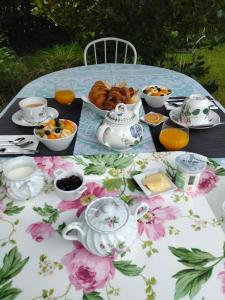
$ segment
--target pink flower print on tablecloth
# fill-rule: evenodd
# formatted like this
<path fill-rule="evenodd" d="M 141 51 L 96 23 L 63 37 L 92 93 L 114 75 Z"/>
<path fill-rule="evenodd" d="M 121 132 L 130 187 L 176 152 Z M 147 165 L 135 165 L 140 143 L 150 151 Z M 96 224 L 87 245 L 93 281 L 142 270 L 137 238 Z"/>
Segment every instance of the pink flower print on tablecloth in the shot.
<path fill-rule="evenodd" d="M 50 176 L 53 176 L 55 171 L 58 169 L 61 169 L 66 171 L 71 169 L 73 166 L 74 165 L 70 162 L 65 160 L 60 157 L 54 156 L 50 157 L 35 157 L 34 159 L 38 167 L 39 168 L 41 169 Z"/>
<path fill-rule="evenodd" d="M 94 199 L 106 196 L 114 196 L 118 195 L 118 192 L 107 192 L 107 190 L 102 186 L 94 182 L 88 182 L 90 183 L 86 183 L 87 189 L 82 195 L 79 199 L 72 201 L 61 201 L 58 205 L 58 209 L 62 211 L 64 211 L 72 209 L 76 209 L 77 210 L 76 214 L 78 218 L 79 217 L 89 203 L 93 201 Z"/>
<path fill-rule="evenodd" d="M 222 291 L 225 295 L 225 270 L 221 272 L 218 274 L 218 277 L 222 283 L 222 288 L 221 286 L 222 290 Z M 224 264 L 224 270 L 225 268 L 225 262 Z"/>
<path fill-rule="evenodd" d="M 165 231 L 164 224 L 166 221 L 173 220 L 177 219 L 180 215 L 180 211 L 177 207 L 173 206 L 169 206 L 163 207 L 164 203 L 164 199 L 160 196 L 154 196 L 150 198 L 140 196 L 135 198 L 138 199 L 136 200 L 142 201 L 148 204 L 149 206 L 149 210 L 142 218 L 138 220 L 138 231 L 139 235 L 142 235 L 145 231 L 145 233 L 148 237 L 150 240 L 155 241 L 165 236 Z"/>
<path fill-rule="evenodd" d="M 34 223 L 30 225 L 29 225 L 26 231 L 31 234 L 32 239 L 36 241 L 37 242 L 41 242 L 49 239 L 52 235 L 54 231 L 54 230 L 51 224 L 42 222 L 36 222 L 38 223 Z"/>
<path fill-rule="evenodd" d="M 194 191 L 188 191 L 187 194 L 193 197 L 194 196 L 201 194 L 208 193 L 214 188 L 216 187 L 216 183 L 218 182 L 219 178 L 212 170 L 208 169 L 206 169 L 202 174 L 199 183 L 198 188 Z"/>
<path fill-rule="evenodd" d="M 63 257 L 62 262 L 66 268 L 69 273 L 69 278 L 70 282 L 74 285 L 77 290 L 82 290 L 86 293 L 90 293 L 98 289 L 104 288 L 104 287 L 109 280 L 113 278 L 115 273 L 115 269 L 113 265 L 113 257 L 102 257 L 94 255 L 89 252 L 78 242 L 74 242 L 74 250 Z"/>
<path fill-rule="evenodd" d="M 0 220 L 3 216 L 3 212 L 5 211 L 6 207 L 4 203 L 2 202 L 4 201 L 0 201 Z"/>

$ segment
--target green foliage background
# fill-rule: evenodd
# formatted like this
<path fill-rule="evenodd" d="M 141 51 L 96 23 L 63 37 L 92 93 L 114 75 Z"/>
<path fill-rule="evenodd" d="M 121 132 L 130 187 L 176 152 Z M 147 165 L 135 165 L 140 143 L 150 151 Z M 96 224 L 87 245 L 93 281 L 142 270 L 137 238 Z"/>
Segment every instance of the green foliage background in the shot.
<path fill-rule="evenodd" d="M 216 95 L 225 103 L 225 97 L 223 93 L 225 86 L 225 73 L 224 68 L 220 68 L 220 63 L 212 58 L 216 47 L 223 50 L 224 35 L 225 21 L 225 0 L 207 0 L 203 1 L 195 0 L 126 0 L 120 1 L 106 0 L 12 0 L 2 0 L 0 8 L 0 78 L 1 82 L 0 89 L 0 100 L 3 104 L 16 94 L 19 89 L 31 80 L 41 75 L 57 70 L 82 64 L 83 49 L 90 40 L 106 36 L 114 36 L 126 39 L 132 42 L 135 46 L 139 55 L 138 59 L 139 63 L 155 65 L 170 68 L 184 73 L 200 81 L 211 92 L 215 92 L 219 85 L 219 91 Z"/>

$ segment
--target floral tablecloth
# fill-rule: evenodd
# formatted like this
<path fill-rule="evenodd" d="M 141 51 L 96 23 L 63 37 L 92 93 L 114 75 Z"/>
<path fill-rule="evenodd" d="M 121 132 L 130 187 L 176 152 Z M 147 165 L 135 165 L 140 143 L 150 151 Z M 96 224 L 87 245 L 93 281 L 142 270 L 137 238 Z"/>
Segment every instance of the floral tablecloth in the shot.
<path fill-rule="evenodd" d="M 178 152 L 145 154 L 109 155 L 34 158 L 38 167 L 42 169 L 47 177 L 44 191 L 39 196 L 26 202 L 14 202 L 6 198 L 0 200 L 0 299 L 36 300 L 41 299 L 82 300 L 133 300 L 176 299 L 219 300 L 225 298 L 225 241 L 224 232 L 225 214 L 222 207 L 225 189 L 225 169 L 213 160 L 208 160 L 208 167 L 203 173 L 197 192 L 188 194 L 180 191 L 147 198 L 133 181 L 132 176 L 150 168 L 160 167 L 165 169 L 171 178 L 174 178 L 175 168 L 174 160 Z M 138 232 L 137 240 L 130 250 L 118 256 L 98 257 L 90 253 L 78 242 L 67 241 L 62 238 L 61 233 L 65 225 L 75 220 L 96 197 L 101 197 L 107 195 L 117 195 L 130 206 L 137 201 L 146 202 L 150 208 L 147 214 L 137 222 Z M 79 200 L 67 201 L 58 198 L 53 189 L 53 172 L 59 168 L 64 170 L 73 169 L 84 173 L 87 189 Z"/>

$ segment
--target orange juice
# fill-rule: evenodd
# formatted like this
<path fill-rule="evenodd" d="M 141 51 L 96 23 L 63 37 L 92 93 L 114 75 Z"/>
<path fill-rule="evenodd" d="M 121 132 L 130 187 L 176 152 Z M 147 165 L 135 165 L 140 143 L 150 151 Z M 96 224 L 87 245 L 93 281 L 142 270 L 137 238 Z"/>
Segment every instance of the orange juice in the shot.
<path fill-rule="evenodd" d="M 159 139 L 162 145 L 168 150 L 179 150 L 185 147 L 189 142 L 189 134 L 183 130 L 178 128 L 164 128 L 160 133 Z"/>
<path fill-rule="evenodd" d="M 75 98 L 75 95 L 73 91 L 71 90 L 59 90 L 55 92 L 55 98 L 57 102 L 63 105 L 67 105 L 73 102 Z"/>

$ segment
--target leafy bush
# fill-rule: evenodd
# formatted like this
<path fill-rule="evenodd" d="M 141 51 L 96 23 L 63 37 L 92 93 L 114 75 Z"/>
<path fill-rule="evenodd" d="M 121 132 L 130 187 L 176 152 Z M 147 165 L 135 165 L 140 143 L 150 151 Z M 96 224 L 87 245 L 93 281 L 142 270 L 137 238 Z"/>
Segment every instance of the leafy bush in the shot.
<path fill-rule="evenodd" d="M 4 106 L 22 87 L 32 80 L 38 77 L 61 69 L 68 68 L 81 65 L 83 62 L 83 52 L 79 46 L 74 44 L 72 45 L 57 45 L 51 48 L 44 50 L 39 51 L 29 56 L 25 56 L 20 58 L 16 57 L 15 53 L 7 47 L 0 48 L 0 79 L 1 83 L 0 88 L 0 107 Z"/>
<path fill-rule="evenodd" d="M 22 57 L 21 60 L 29 69 L 29 72 L 33 78 L 62 69 L 83 65 L 83 51 L 78 45 L 74 44 L 68 45 L 57 45 L 47 49 L 37 51 L 34 55 Z"/>

